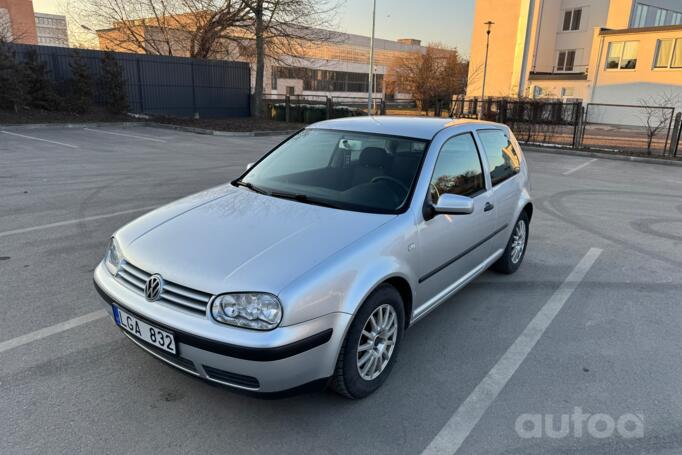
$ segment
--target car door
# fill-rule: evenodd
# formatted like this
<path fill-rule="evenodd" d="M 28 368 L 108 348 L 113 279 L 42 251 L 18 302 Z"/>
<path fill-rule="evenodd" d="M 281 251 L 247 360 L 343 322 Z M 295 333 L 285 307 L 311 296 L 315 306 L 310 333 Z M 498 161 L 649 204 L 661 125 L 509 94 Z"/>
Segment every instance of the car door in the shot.
<path fill-rule="evenodd" d="M 498 233 L 491 243 L 494 250 L 505 248 L 512 228 L 516 222 L 514 218 L 523 187 L 523 183 L 520 175 L 521 167 L 521 157 L 517 152 L 506 130 L 493 128 L 477 129 L 477 134 L 487 161 L 489 178 L 492 186 L 491 201 L 494 206 L 499 226 L 497 228 Z"/>
<path fill-rule="evenodd" d="M 426 213 L 417 224 L 418 228 L 420 257 L 419 272 L 419 299 L 428 306 L 429 301 L 451 286 L 487 259 L 490 253 L 490 248 L 486 239 L 493 231 L 496 224 L 495 217 L 484 169 L 483 161 L 472 133 L 468 132 L 451 137 L 445 141 L 440 150 L 430 179 L 427 203 L 436 203 L 439 196 L 446 193 L 462 195 L 472 198 L 474 207 L 473 213 L 464 215 L 450 215 L 442 214 L 431 217 Z"/>

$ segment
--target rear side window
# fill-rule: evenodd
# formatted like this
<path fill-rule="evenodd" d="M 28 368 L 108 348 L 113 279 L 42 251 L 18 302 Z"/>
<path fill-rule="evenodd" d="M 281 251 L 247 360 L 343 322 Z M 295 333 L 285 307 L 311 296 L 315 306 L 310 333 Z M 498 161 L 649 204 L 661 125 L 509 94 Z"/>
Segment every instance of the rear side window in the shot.
<path fill-rule="evenodd" d="M 430 188 L 432 201 L 436 203 L 442 194 L 454 194 L 471 197 L 480 192 L 485 190 L 484 176 L 477 148 L 472 135 L 467 133 L 449 139 L 440 150 L 432 178 Z"/>
<path fill-rule="evenodd" d="M 489 171 L 493 186 L 494 186 L 512 177 L 520 172 L 520 159 L 512 143 L 506 133 L 500 130 L 479 130 L 478 134 L 483 146 L 489 165 Z"/>

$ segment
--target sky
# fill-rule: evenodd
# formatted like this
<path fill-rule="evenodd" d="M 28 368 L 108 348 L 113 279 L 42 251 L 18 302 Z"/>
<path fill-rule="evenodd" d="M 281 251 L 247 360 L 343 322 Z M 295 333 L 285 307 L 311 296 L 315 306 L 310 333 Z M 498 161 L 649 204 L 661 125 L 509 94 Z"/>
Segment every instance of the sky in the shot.
<path fill-rule="evenodd" d="M 475 0 L 377 0 L 376 27 L 376 36 L 384 39 L 413 38 L 422 40 L 423 44 L 434 42 L 439 42 L 452 47 L 456 47 L 464 54 L 469 55 Z M 345 32 L 366 35 L 371 34 L 371 6 L 372 0 L 346 0 L 338 14 L 339 30 Z"/>
<path fill-rule="evenodd" d="M 464 56 L 469 54 L 475 0 L 377 0 L 376 29 L 376 37 L 394 40 L 400 38 L 413 38 L 422 40 L 423 44 L 439 42 L 452 47 L 457 47 Z M 339 31 L 364 35 L 371 34 L 371 0 L 341 0 L 341 6 L 336 15 Z M 33 0 L 35 11 L 62 14 L 64 0 Z"/>

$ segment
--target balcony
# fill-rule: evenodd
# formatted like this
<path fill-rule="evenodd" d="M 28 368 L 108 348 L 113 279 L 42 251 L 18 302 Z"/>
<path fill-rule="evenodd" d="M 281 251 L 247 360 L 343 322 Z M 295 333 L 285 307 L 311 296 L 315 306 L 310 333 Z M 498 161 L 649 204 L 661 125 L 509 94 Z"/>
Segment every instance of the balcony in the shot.
<path fill-rule="evenodd" d="M 561 70 L 555 66 L 550 68 L 533 68 L 529 75 L 529 81 L 536 81 L 559 80 L 587 80 L 588 76 L 588 69 L 587 65 L 573 65 L 569 70 L 563 69 Z"/>

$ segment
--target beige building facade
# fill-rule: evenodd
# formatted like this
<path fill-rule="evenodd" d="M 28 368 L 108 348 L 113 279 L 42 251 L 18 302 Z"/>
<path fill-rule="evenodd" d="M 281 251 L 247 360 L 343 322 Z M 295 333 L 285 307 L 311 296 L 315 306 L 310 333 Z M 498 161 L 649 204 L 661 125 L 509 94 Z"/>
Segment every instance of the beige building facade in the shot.
<path fill-rule="evenodd" d="M 485 51 L 485 22 L 493 20 L 485 96 L 578 99 L 587 102 L 627 104 L 640 104 L 645 99 L 653 100 L 678 95 L 682 98 L 682 69 L 678 65 L 682 55 L 682 0 L 477 0 L 471 52 L 470 79 L 467 96 L 480 96 L 482 91 L 482 79 Z M 676 106 L 682 110 L 682 99 Z"/>
<path fill-rule="evenodd" d="M 264 93 L 276 95 L 295 95 L 346 98 L 366 98 L 369 90 L 370 37 L 333 31 L 310 29 L 316 31 L 310 35 L 324 37 L 318 41 L 314 38 L 295 49 L 295 57 L 282 53 L 276 58 L 267 58 L 265 62 Z M 112 28 L 97 30 L 100 49 L 127 52 L 159 54 L 165 55 L 167 42 L 171 41 L 171 54 L 177 56 L 190 56 L 186 29 L 173 29 L 170 23 L 163 31 L 155 23 L 155 19 L 139 19 L 126 28 L 122 24 L 114 23 Z M 425 53 L 427 49 L 418 39 L 407 38 L 394 41 L 376 38 L 374 42 L 375 48 L 375 74 L 372 86 L 375 97 L 390 100 L 412 100 L 410 93 L 403 93 L 397 85 L 387 83 L 387 76 L 393 64 L 399 59 L 418 53 Z M 233 35 L 241 38 L 226 41 L 224 46 L 218 46 L 211 58 L 232 60 L 253 63 L 254 41 L 251 36 L 244 36 L 240 30 Z M 255 83 L 255 71 L 252 70 L 252 87 Z"/>

